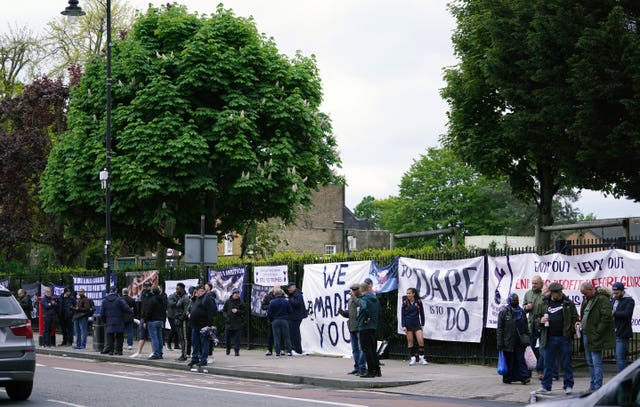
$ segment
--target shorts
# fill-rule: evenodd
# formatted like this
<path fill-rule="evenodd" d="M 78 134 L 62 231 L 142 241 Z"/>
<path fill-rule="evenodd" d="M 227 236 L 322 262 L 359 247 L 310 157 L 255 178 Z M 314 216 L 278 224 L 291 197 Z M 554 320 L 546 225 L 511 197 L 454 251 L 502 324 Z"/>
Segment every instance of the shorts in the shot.
<path fill-rule="evenodd" d="M 138 327 L 138 339 L 141 340 L 148 340 L 150 339 L 148 329 L 144 327 L 144 320 L 140 320 L 140 323 Z"/>
<path fill-rule="evenodd" d="M 423 329 L 423 327 L 419 325 L 408 325 L 404 328 L 406 328 L 407 332 L 411 332 L 422 331 Z"/>

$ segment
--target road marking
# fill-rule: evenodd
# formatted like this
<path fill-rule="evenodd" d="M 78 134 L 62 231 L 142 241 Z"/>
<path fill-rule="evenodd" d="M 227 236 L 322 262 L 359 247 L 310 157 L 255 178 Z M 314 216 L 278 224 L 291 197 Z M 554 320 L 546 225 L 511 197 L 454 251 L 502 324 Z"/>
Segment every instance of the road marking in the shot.
<path fill-rule="evenodd" d="M 86 407 L 86 406 L 78 404 L 71 403 L 63 401 L 57 400 L 49 399 L 46 401 L 50 402 L 57 403 L 69 406 L 76 407 Z"/>
<path fill-rule="evenodd" d="M 124 377 L 120 375 L 87 371 L 85 370 L 55 367 L 54 369 L 59 370 L 84 374 L 88 374 L 123 379 L 133 380 L 150 383 L 154 383 L 163 385 L 170 384 L 176 386 L 198 389 L 202 389 L 221 392 L 246 395 L 252 395 L 262 397 L 266 397 L 285 400 L 299 401 L 301 402 L 328 405 L 350 407 L 366 407 L 366 405 L 342 403 L 292 397 L 252 392 L 205 387 L 181 383 L 168 383 L 165 381 L 161 381 L 128 376 Z"/>

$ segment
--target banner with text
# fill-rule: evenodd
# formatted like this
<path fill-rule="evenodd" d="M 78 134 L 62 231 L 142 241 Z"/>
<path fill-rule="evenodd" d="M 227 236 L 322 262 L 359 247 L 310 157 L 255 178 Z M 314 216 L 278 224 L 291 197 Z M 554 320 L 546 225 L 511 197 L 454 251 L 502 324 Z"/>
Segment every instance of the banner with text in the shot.
<path fill-rule="evenodd" d="M 400 257 L 398 269 L 398 333 L 402 334 L 401 321 L 401 303 L 407 289 L 412 287 L 416 289 L 424 307 L 425 317 L 425 325 L 422 333 L 426 339 L 463 342 L 480 342 L 483 326 L 483 295 L 484 291 L 483 264 L 483 257 L 467 259 L 444 261 L 420 260 Z"/>
<path fill-rule="evenodd" d="M 259 285 L 272 287 L 276 285 L 283 286 L 287 284 L 288 280 L 288 265 L 279 265 L 275 266 L 254 266 L 254 283 Z"/>
<path fill-rule="evenodd" d="M 305 300 L 313 310 L 308 317 L 303 320 L 300 328 L 302 340 L 302 348 L 306 353 L 345 356 L 351 355 L 350 335 L 347 324 L 347 319 L 338 314 L 339 308 L 346 309 L 350 293 L 350 284 L 361 283 L 368 277 L 372 267 L 372 261 L 358 261 L 360 262 L 316 264 L 305 265 L 302 290 Z"/>
<path fill-rule="evenodd" d="M 620 280 L 625 286 L 625 292 L 634 298 L 637 304 L 640 298 L 640 254 L 618 249 L 570 256 L 555 253 L 543 256 L 532 254 L 525 254 L 502 257 L 489 257 L 488 304 L 488 313 L 486 327 L 491 328 L 497 327 L 497 316 L 500 310 L 505 305 L 509 292 L 516 292 L 522 301 L 526 292 L 531 289 L 530 282 L 535 275 L 539 275 L 545 283 L 550 282 L 558 282 L 564 286 L 563 293 L 576 304 L 579 312 L 583 297 L 580 291 L 580 285 L 586 281 L 592 282 L 595 287 L 603 287 L 610 290 L 613 283 Z M 632 320 L 632 327 L 634 332 L 640 332 L 640 306 L 636 305 Z"/>
<path fill-rule="evenodd" d="M 86 297 L 93 300 L 95 309 L 94 310 L 94 315 L 101 313 L 101 304 L 106 295 L 106 284 L 105 275 L 101 276 L 87 276 L 73 277 L 73 287 L 75 292 L 77 292 L 81 289 L 84 289 Z M 114 287 L 116 284 L 116 274 L 112 273 L 110 276 L 110 287 Z"/>

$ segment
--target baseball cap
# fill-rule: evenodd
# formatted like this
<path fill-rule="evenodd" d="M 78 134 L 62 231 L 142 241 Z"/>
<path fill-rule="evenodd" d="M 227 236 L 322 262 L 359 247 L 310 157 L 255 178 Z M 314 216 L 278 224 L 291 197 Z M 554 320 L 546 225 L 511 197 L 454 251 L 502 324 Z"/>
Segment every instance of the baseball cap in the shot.
<path fill-rule="evenodd" d="M 232 291 L 232 293 L 240 293 L 240 289 L 238 288 L 234 288 Z"/>
<path fill-rule="evenodd" d="M 373 282 L 371 278 L 367 278 L 363 281 L 368 284 L 373 284 Z"/>
<path fill-rule="evenodd" d="M 296 286 L 296 283 L 292 281 L 288 282 L 286 286 L 288 287 L 292 286 Z"/>
<path fill-rule="evenodd" d="M 360 284 L 356 283 L 353 284 L 349 287 L 353 290 L 358 289 L 360 288 Z"/>
<path fill-rule="evenodd" d="M 621 282 L 615 282 L 612 286 L 612 290 L 624 290 L 624 284 Z"/>
<path fill-rule="evenodd" d="M 559 292 L 563 290 L 563 286 L 559 283 L 558 282 L 554 282 L 550 284 L 549 287 L 550 292 Z"/>

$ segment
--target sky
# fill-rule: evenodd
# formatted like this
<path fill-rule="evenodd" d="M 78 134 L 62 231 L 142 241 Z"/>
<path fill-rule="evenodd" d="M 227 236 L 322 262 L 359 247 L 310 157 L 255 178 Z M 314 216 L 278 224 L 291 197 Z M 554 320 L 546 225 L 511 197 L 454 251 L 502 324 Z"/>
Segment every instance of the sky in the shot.
<path fill-rule="evenodd" d="M 448 106 L 440 96 L 440 89 L 444 87 L 443 68 L 456 64 L 450 39 L 456 23 L 445 6 L 450 0 L 258 0 L 228 0 L 223 2 L 225 8 L 232 8 L 237 16 L 253 16 L 259 31 L 274 39 L 282 53 L 292 56 L 299 50 L 304 55 L 316 55 L 324 92 L 324 101 L 320 109 L 330 115 L 343 166 L 336 171 L 347 179 L 346 204 L 352 210 L 367 194 L 379 199 L 398 195 L 398 186 L 404 173 L 431 147 L 440 147 L 439 138 L 446 130 Z M 41 30 L 67 6 L 67 0 L 28 0 L 19 4 L 5 0 L 0 3 L 0 32 L 5 32 L 10 24 L 20 26 L 28 25 L 35 33 Z M 598 219 L 640 216 L 640 204 L 629 200 L 617 200 L 594 191 L 583 191 L 582 197 L 575 205 L 585 214 L 594 214 Z M 191 11 L 207 14 L 214 12 L 221 0 L 179 0 Z M 148 3 L 159 5 L 167 2 L 154 0 L 126 0 L 133 8 L 146 10 Z"/>

